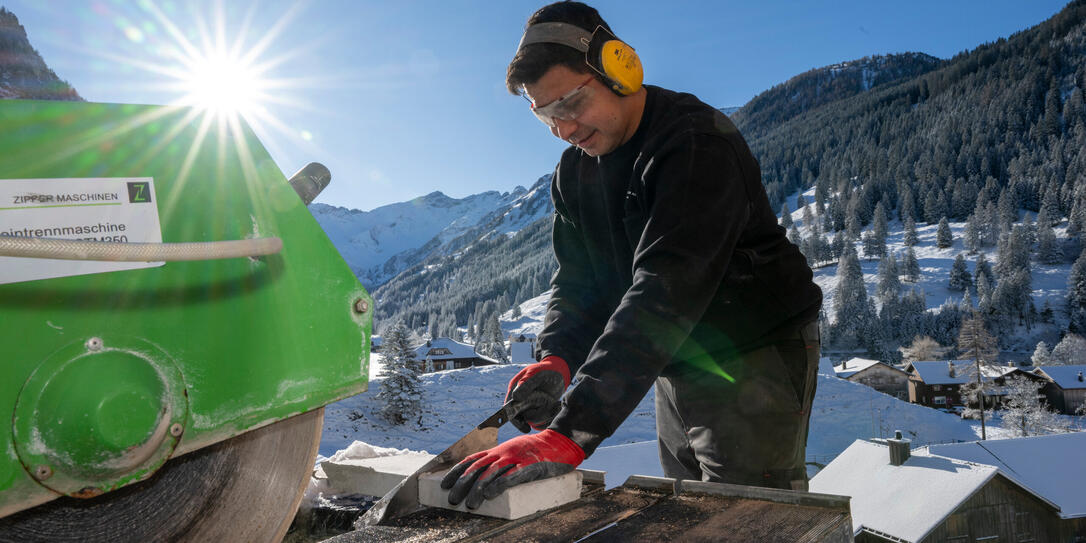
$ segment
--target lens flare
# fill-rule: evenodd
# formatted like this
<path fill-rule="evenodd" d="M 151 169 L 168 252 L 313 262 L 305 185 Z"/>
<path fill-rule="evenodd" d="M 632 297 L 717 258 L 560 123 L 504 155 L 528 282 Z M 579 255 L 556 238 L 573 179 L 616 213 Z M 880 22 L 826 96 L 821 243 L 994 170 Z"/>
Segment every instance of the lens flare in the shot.
<path fill-rule="evenodd" d="M 241 59 L 233 57 L 226 53 L 216 51 L 208 55 L 193 59 L 186 78 L 182 83 L 187 94 L 178 101 L 182 105 L 191 105 L 217 115 L 228 115 L 238 114 L 247 118 L 261 110 L 260 103 L 264 96 L 265 83 L 253 66 Z"/>

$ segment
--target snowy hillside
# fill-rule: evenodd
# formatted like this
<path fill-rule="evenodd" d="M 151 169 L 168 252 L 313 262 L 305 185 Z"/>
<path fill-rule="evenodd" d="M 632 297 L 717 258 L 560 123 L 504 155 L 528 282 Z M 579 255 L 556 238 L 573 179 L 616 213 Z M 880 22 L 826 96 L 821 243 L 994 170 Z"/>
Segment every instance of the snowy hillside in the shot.
<path fill-rule="evenodd" d="M 977 261 L 983 255 L 989 266 L 995 266 L 998 261 L 998 247 L 981 248 L 976 254 L 970 254 L 964 242 L 966 222 L 948 222 L 953 239 L 949 247 L 941 248 L 936 245 L 938 225 L 922 223 L 916 224 L 917 244 L 912 247 L 920 267 L 919 280 L 915 282 L 901 281 L 901 294 L 915 290 L 924 294 L 925 304 L 929 311 L 938 311 L 945 303 L 962 304 L 965 292 L 950 289 L 950 273 L 956 257 L 960 254 L 964 256 L 968 273 L 975 278 Z M 1035 309 L 1040 311 L 1047 307 L 1053 311 L 1053 323 L 1038 322 L 1029 327 L 1018 326 L 1012 335 L 1000 339 L 1005 346 L 1000 355 L 1003 361 L 1027 363 L 1038 342 L 1045 341 L 1050 348 L 1059 341 L 1061 330 L 1067 329 L 1066 305 L 1068 278 L 1073 260 L 1077 255 L 1065 256 L 1059 264 L 1046 264 L 1033 258 L 1030 263 L 1030 292 Z M 834 309 L 839 283 L 837 262 L 826 265 L 816 265 L 813 278 L 823 291 L 823 309 L 830 323 L 835 319 Z M 886 248 L 888 254 L 894 254 L 900 264 L 909 248 L 905 242 L 905 227 L 897 218 L 889 221 Z M 861 256 L 860 263 L 868 296 L 872 298 L 877 309 L 882 307 L 877 298 L 879 259 Z M 799 209 L 789 213 L 798 231 L 804 238 L 810 235 L 811 227 L 803 222 L 804 211 Z M 1053 230 L 1059 240 L 1066 238 L 1067 221 L 1063 220 Z M 978 302 L 976 284 L 970 290 L 971 305 L 976 306 Z M 802 193 L 807 202 L 814 202 L 814 189 Z M 847 358 L 850 353 L 830 353 L 836 361 Z M 1018 225 L 1025 224 L 1026 214 L 1020 211 Z M 793 194 L 787 200 L 789 205 L 796 201 L 799 194 Z M 862 242 L 857 242 L 857 251 L 863 256 Z M 869 234 L 873 227 L 863 229 L 863 235 Z M 816 214 L 811 214 L 816 222 L 821 218 Z M 863 355 L 861 350 L 850 354 Z"/>
<path fill-rule="evenodd" d="M 410 201 L 383 206 L 368 212 L 320 204 L 313 204 L 308 208 L 364 286 L 372 291 L 403 271 L 434 255 L 448 254 L 465 245 L 464 237 L 476 238 L 485 233 L 509 235 L 549 213 L 548 176 L 542 178 L 530 189 L 519 187 L 508 193 L 490 191 L 455 200 L 438 191 Z"/>

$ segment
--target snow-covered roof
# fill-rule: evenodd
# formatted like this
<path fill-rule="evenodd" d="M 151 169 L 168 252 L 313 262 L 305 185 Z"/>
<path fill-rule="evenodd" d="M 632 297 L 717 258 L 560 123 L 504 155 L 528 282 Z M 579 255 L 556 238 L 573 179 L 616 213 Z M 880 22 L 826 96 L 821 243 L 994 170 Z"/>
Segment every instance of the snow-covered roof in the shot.
<path fill-rule="evenodd" d="M 1073 389 L 1086 389 L 1086 376 L 1086 365 L 1052 365 L 1039 367 L 1035 370 L 1038 374 L 1042 374 L 1054 382 L 1061 388 L 1066 390 Z"/>
<path fill-rule="evenodd" d="M 973 380 L 975 362 L 971 360 L 954 360 L 952 361 L 920 361 L 912 362 L 906 367 L 906 371 L 910 371 L 910 368 L 914 369 L 924 382 L 929 385 L 942 385 L 963 384 Z M 999 366 L 981 365 L 981 373 L 983 380 L 988 381 L 1016 372 L 1022 371 L 1018 366 Z M 954 368 L 954 376 L 951 377 L 949 370 L 951 364 Z"/>
<path fill-rule="evenodd" d="M 840 365 L 834 366 L 834 373 L 839 377 L 846 378 L 873 365 L 880 363 L 880 361 L 861 358 L 856 357 L 845 361 Z"/>
<path fill-rule="evenodd" d="M 970 380 L 972 366 L 975 362 L 967 360 L 956 360 L 952 361 L 914 361 L 909 364 L 906 371 L 914 370 L 927 385 L 934 385 L 965 384 Z M 949 369 L 952 364 L 954 368 L 954 376 L 951 378 Z"/>
<path fill-rule="evenodd" d="M 475 351 L 472 345 L 456 341 L 450 338 L 439 337 L 428 341 L 415 349 L 416 357 L 419 360 L 424 360 L 428 358 L 431 360 L 443 360 L 481 357 Z"/>
<path fill-rule="evenodd" d="M 1080 460 L 1086 447 L 1086 432 L 1070 433 L 956 444 L 934 445 L 928 447 L 931 454 L 996 466 L 1004 475 L 1059 506 L 1061 518 L 1086 517 L 1086 493 L 1082 490 L 1086 482 L 1086 464 Z"/>
<path fill-rule="evenodd" d="M 953 458 L 924 454 L 922 449 L 917 450 L 900 466 L 890 465 L 888 446 L 857 440 L 810 480 L 810 491 L 815 492 L 851 496 L 851 511 L 854 533 L 859 533 L 864 527 L 912 542 L 922 540 L 951 513 L 999 473 L 996 467 Z"/>
<path fill-rule="evenodd" d="M 531 364 L 537 362 L 534 356 L 532 345 L 527 342 L 513 342 L 510 346 L 510 361 L 514 364 Z"/>

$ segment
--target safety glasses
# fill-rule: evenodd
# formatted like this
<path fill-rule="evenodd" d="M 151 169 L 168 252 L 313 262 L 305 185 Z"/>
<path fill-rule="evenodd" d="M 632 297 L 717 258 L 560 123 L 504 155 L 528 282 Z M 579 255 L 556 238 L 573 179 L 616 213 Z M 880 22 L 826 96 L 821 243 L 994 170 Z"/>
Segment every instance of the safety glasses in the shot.
<path fill-rule="evenodd" d="M 549 127 L 555 127 L 558 120 L 574 120 L 582 114 L 589 103 L 594 93 L 594 87 L 590 85 L 592 78 L 545 106 L 537 106 L 531 102 L 530 109 L 537 118 Z"/>

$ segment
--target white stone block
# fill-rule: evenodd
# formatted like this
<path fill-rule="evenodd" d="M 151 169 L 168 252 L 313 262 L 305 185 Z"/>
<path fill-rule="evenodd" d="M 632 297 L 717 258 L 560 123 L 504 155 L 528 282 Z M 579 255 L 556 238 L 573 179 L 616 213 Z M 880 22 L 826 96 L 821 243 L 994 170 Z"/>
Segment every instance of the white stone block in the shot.
<path fill-rule="evenodd" d="M 440 489 L 440 482 L 447 470 L 425 474 L 419 476 L 419 500 L 422 505 L 466 512 L 481 515 L 512 520 L 526 516 L 539 511 L 556 507 L 578 499 L 581 493 L 582 475 L 578 470 L 556 477 L 539 480 L 515 486 L 493 499 L 486 500 L 475 510 L 468 509 L 463 502 L 455 506 L 448 503 L 448 490 Z"/>
<path fill-rule="evenodd" d="M 350 459 L 335 463 L 328 461 L 321 463 L 321 467 L 327 476 L 329 487 L 344 493 L 357 493 L 379 497 L 383 496 L 406 477 L 419 469 L 435 455 L 428 454 L 408 453 L 398 455 L 358 459 Z"/>

